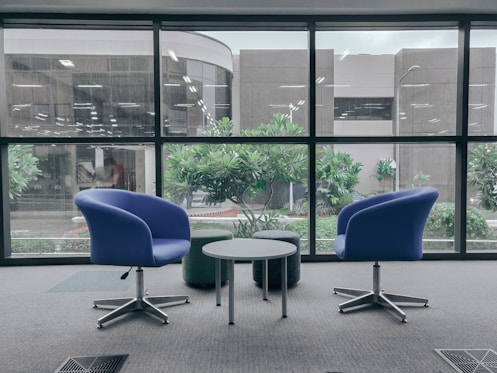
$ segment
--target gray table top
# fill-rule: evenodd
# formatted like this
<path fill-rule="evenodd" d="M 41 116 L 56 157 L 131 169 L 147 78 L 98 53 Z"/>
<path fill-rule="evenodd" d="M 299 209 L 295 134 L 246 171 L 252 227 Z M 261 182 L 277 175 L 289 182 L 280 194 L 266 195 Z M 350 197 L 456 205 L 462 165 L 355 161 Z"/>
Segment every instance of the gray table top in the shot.
<path fill-rule="evenodd" d="M 275 240 L 263 239 L 234 239 L 232 240 L 216 241 L 203 246 L 202 251 L 205 255 L 221 259 L 238 260 L 260 260 L 282 258 L 296 253 L 297 249 L 295 245 L 287 242 Z"/>

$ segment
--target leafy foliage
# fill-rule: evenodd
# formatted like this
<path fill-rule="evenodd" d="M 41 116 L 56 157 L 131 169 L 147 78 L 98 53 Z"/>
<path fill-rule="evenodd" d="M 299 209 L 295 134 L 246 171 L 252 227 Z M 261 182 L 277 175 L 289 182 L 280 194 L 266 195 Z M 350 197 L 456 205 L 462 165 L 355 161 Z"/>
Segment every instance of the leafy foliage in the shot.
<path fill-rule="evenodd" d="M 392 180 L 395 176 L 395 161 L 389 158 L 385 159 L 381 159 L 378 161 L 377 168 L 376 177 L 380 185 L 381 192 L 386 192 L 386 183 Z"/>
<path fill-rule="evenodd" d="M 358 162 L 353 162 L 352 157 L 347 153 L 335 153 L 332 147 L 326 146 L 321 149 L 317 157 L 316 168 L 317 191 L 318 197 L 318 204 L 317 208 L 322 212 L 328 210 L 330 214 L 336 214 L 340 211 L 342 207 L 352 202 L 352 196 L 355 187 L 359 181 L 359 173 L 363 165 Z"/>
<path fill-rule="evenodd" d="M 267 214 L 260 216 L 260 218 L 256 220 L 250 220 L 244 221 L 240 220 L 236 223 L 234 223 L 234 233 L 235 237 L 240 238 L 250 238 L 254 232 L 261 230 L 278 230 L 284 228 L 284 224 L 280 222 L 278 218 L 278 214 L 273 211 L 269 211 Z"/>
<path fill-rule="evenodd" d="M 331 252 L 332 250 L 331 238 L 335 238 L 337 225 L 337 216 L 332 216 L 325 218 L 316 218 L 316 251 L 325 252 Z M 284 229 L 298 233 L 303 240 L 301 240 L 301 250 L 308 250 L 308 239 L 309 235 L 308 220 L 304 219 L 289 223 Z"/>
<path fill-rule="evenodd" d="M 265 212 L 274 194 L 273 188 L 277 180 L 286 183 L 301 181 L 307 174 L 306 153 L 304 145 L 259 143 L 255 144 L 221 144 L 204 143 L 187 146 L 179 144 L 166 145 L 168 168 L 165 173 L 165 190 L 167 197 L 180 204 L 188 194 L 188 190 L 193 186 L 207 194 L 204 203 L 215 204 L 229 200 L 239 206 L 247 220 L 246 224 L 239 222 L 240 230 L 245 235 L 269 226 Z M 242 131 L 241 136 L 259 137 L 276 136 L 302 136 L 303 128 L 291 122 L 280 113 L 276 113 L 269 123 L 261 125 L 256 129 Z M 233 128 L 232 121 L 227 118 L 222 118 L 210 129 L 205 132 L 205 136 L 230 136 Z M 267 197 L 261 210 L 256 215 L 248 203 L 263 191 L 267 191 Z"/>
<path fill-rule="evenodd" d="M 430 179 L 430 175 L 428 174 L 424 174 L 422 170 L 421 170 L 414 176 L 413 181 L 413 187 L 420 187 L 427 184 L 427 183 Z"/>
<path fill-rule="evenodd" d="M 23 191 L 28 188 L 30 182 L 36 180 L 41 173 L 41 171 L 38 167 L 38 158 L 32 155 L 32 145 L 22 144 L 17 144 L 15 145 L 9 145 L 8 150 L 9 187 L 9 198 L 13 200 L 17 199 L 21 196 Z"/>
<path fill-rule="evenodd" d="M 476 186 L 478 199 L 481 207 L 488 210 L 497 211 L 497 146 L 483 144 L 475 147 L 469 154 L 468 173 L 468 178 L 470 185 Z"/>
<path fill-rule="evenodd" d="M 427 220 L 425 227 L 424 236 L 426 238 L 449 239 L 454 239 L 455 231 L 455 207 L 454 203 L 442 202 L 434 205 Z M 466 234 L 468 239 L 482 240 L 495 238 L 493 233 L 490 229 L 484 217 L 476 208 L 468 207 L 467 212 L 467 219 Z M 429 245 L 425 244 L 425 248 L 429 248 Z"/>

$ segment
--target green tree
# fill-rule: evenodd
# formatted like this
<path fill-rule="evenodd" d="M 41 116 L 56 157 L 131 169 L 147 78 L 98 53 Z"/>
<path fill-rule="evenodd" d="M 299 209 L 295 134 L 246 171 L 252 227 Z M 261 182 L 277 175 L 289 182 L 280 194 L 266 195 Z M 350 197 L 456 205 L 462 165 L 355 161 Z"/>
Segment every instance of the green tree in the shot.
<path fill-rule="evenodd" d="M 477 146 L 469 153 L 468 160 L 468 178 L 470 185 L 476 186 L 477 192 L 477 198 L 479 201 L 481 207 L 488 210 L 497 211 L 497 146 L 483 144 Z"/>
<path fill-rule="evenodd" d="M 279 181 L 286 183 L 301 181 L 307 174 L 306 153 L 304 145 L 286 144 L 269 144 L 264 142 L 255 144 L 196 144 L 188 146 L 173 144 L 166 146 L 168 156 L 167 163 L 168 167 L 165 173 L 165 191 L 168 197 L 177 202 L 182 202 L 192 187 L 207 193 L 205 203 L 216 204 L 229 200 L 238 205 L 247 219 L 246 223 L 238 222 L 244 236 L 271 224 L 266 211 L 274 194 L 275 183 Z M 289 121 L 280 113 L 276 113 L 269 123 L 260 125 L 257 129 L 242 131 L 241 136 L 249 137 L 288 136 L 302 136 L 303 128 Z M 205 132 L 205 136 L 211 137 L 220 136 L 231 136 L 233 125 L 229 118 L 222 118 L 210 129 Z M 267 193 L 261 210 L 256 214 L 248 203 L 263 191 Z"/>
<path fill-rule="evenodd" d="M 23 191 L 28 188 L 30 182 L 38 179 L 37 176 L 41 174 L 41 170 L 38 167 L 38 158 L 32 155 L 32 145 L 22 144 L 18 144 L 16 145 L 9 145 L 8 150 L 9 189 L 9 198 L 13 200 L 17 199 L 21 196 Z"/>
<path fill-rule="evenodd" d="M 319 206 L 322 212 L 328 210 L 330 213 L 337 214 L 342 207 L 352 201 L 352 196 L 355 187 L 359 181 L 358 176 L 362 168 L 362 164 L 358 162 L 354 162 L 351 156 L 347 153 L 335 152 L 331 146 L 325 146 L 320 151 L 317 156 L 316 168 L 317 192 L 322 201 L 324 200 L 324 206 Z M 318 203 L 322 203 L 318 199 Z"/>

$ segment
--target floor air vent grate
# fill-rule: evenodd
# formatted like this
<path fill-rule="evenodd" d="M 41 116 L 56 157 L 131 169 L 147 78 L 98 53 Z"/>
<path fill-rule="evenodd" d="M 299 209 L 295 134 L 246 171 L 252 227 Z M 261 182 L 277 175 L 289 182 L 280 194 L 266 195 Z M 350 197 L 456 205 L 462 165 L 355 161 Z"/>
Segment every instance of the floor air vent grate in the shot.
<path fill-rule="evenodd" d="M 63 362 L 62 365 L 53 373 L 117 373 L 121 368 L 128 355 L 115 355 L 113 356 L 87 357 L 70 357 Z"/>
<path fill-rule="evenodd" d="M 497 353 L 490 349 L 436 349 L 435 351 L 443 358 L 459 373 L 497 373 Z"/>

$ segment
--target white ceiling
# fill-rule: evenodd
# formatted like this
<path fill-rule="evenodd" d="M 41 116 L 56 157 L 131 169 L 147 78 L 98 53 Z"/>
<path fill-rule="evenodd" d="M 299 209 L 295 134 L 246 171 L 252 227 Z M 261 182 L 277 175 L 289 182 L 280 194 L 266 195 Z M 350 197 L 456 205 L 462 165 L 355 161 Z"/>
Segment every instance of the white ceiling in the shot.
<path fill-rule="evenodd" d="M 247 14 L 252 15 L 263 14 L 272 15 L 276 14 L 307 15 L 323 14 L 327 15 L 408 14 L 473 13 L 497 13 L 497 0 L 110 0 L 109 0 L 0 0 L 0 12 L 10 12 L 37 13 L 41 12 L 58 13 L 98 13 L 171 14 Z"/>

